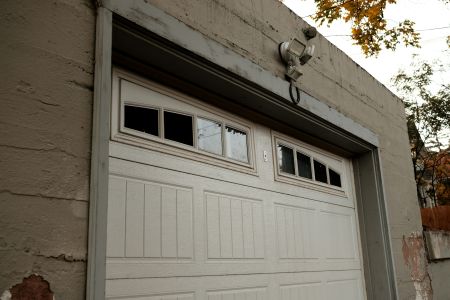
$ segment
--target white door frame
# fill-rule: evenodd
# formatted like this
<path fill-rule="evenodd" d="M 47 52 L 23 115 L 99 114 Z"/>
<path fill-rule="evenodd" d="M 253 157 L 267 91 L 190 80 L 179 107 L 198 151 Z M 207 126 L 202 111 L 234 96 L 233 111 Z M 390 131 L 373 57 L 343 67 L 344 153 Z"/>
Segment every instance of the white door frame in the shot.
<path fill-rule="evenodd" d="M 93 123 L 90 192 L 89 235 L 87 285 L 87 299 L 104 299 L 105 295 L 106 232 L 108 188 L 111 93 L 111 82 L 113 46 L 132 52 L 134 47 L 126 47 L 119 38 L 113 43 L 113 24 L 118 24 L 119 32 L 142 43 L 151 42 L 147 47 L 156 47 L 168 55 L 187 55 L 192 65 L 187 66 L 187 71 L 205 62 L 195 58 L 201 56 L 212 62 L 205 69 L 209 74 L 216 75 L 225 83 L 236 85 L 236 90 L 252 94 L 254 98 L 282 113 L 296 118 L 297 121 L 313 124 L 318 135 L 322 132 L 327 134 L 332 142 L 346 149 L 353 159 L 364 264 L 366 288 L 368 299 L 398 299 L 397 293 L 382 177 L 377 136 L 372 132 L 303 92 L 302 97 L 310 108 L 308 112 L 304 107 L 293 107 L 289 99 L 287 82 L 274 76 L 248 60 L 233 53 L 221 45 L 205 37 L 157 8 L 140 0 L 133 1 L 105 0 L 99 2 L 97 13 Z M 123 22 L 124 18 L 140 25 L 135 32 L 128 29 L 122 31 L 119 23 Z M 223 71 L 224 67 L 229 70 L 237 65 L 245 70 L 246 75 Z M 167 39 L 171 42 L 167 44 L 152 40 L 154 35 Z M 177 52 L 180 44 L 184 45 L 183 53 Z M 140 10 L 142 14 L 134 15 L 133 10 Z M 147 35 L 145 28 L 152 31 Z"/>

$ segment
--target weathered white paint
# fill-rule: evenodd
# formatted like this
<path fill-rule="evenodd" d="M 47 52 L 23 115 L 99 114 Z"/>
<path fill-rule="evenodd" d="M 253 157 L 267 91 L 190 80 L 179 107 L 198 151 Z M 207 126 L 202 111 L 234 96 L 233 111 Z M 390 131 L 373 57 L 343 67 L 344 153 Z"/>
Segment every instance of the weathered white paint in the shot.
<path fill-rule="evenodd" d="M 365 299 L 365 294 L 357 219 L 351 184 L 345 179 L 351 176 L 348 160 L 309 146 L 307 152 L 339 171 L 343 179 L 343 190 L 324 186 L 315 190 L 296 182 L 282 182 L 275 179 L 277 164 L 266 164 L 263 155 L 255 156 L 256 174 L 242 172 L 209 162 L 191 161 L 191 150 L 183 148 L 183 153 L 174 153 L 146 147 L 150 143 L 171 143 L 143 138 L 130 140 L 111 141 L 109 191 L 106 298 L 130 299 L 136 296 L 152 299 L 174 299 L 182 297 L 189 299 L 295 299 L 296 295 L 311 295 L 312 299 Z M 139 86 L 127 84 L 127 90 L 144 105 L 154 107 L 160 104 L 178 107 L 177 111 L 183 112 L 182 107 L 199 115 L 212 113 L 218 116 L 232 115 L 204 104 L 204 111 L 187 100 L 172 99 L 160 103 L 161 96 L 156 96 L 151 83 L 141 79 Z M 268 152 L 268 161 L 278 161 L 273 155 L 276 142 L 270 129 L 247 121 L 254 141 L 248 145 L 257 149 L 254 153 Z M 131 97 L 122 91 L 119 95 L 114 94 L 113 99 Z M 119 99 L 113 101 L 113 106 L 125 103 Z M 291 143 L 306 147 L 303 143 L 291 139 Z M 113 117 L 111 122 L 121 122 L 121 118 Z M 121 72 L 122 77 L 133 80 Z"/>

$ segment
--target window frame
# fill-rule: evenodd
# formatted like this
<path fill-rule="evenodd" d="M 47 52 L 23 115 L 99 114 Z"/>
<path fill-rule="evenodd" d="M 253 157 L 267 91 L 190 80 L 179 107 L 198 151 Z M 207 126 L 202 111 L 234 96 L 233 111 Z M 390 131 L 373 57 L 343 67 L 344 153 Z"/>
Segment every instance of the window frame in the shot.
<path fill-rule="evenodd" d="M 174 109 L 165 109 L 163 106 L 161 109 L 162 119 L 159 125 L 161 129 L 162 133 L 161 137 L 160 137 L 163 142 L 168 142 L 175 143 L 189 147 L 193 147 L 197 149 L 197 141 L 196 139 L 197 135 L 195 131 L 196 126 L 197 122 L 197 117 L 193 114 L 172 110 Z M 192 139 L 192 146 L 188 145 L 190 144 L 185 144 L 181 142 L 170 139 L 165 136 L 166 132 L 165 123 L 165 115 L 166 111 L 168 113 L 177 114 L 179 115 L 191 117 Z"/>
<path fill-rule="evenodd" d="M 246 146 L 247 144 L 246 150 L 248 162 L 250 160 L 249 145 L 249 140 L 248 142 L 249 136 L 249 131 L 245 129 L 243 129 L 234 125 L 229 122 L 223 122 L 222 125 L 222 136 L 223 140 L 222 149 L 223 157 L 230 159 L 234 161 L 242 162 L 246 163 L 243 161 L 231 158 L 226 155 L 226 150 L 225 150 L 228 143 L 228 141 L 226 137 L 226 128 L 228 127 L 235 130 L 243 132 L 246 134 Z"/>
<path fill-rule="evenodd" d="M 118 68 L 113 68 L 113 84 L 111 119 L 111 140 L 132 145 L 151 150 L 162 151 L 170 154 L 195 160 L 247 173 L 257 175 L 253 134 L 253 123 L 215 107 L 159 84 L 122 70 Z M 158 110 L 158 136 L 156 136 L 124 127 L 124 105 L 130 105 Z M 164 138 L 164 111 L 192 116 L 193 146 Z M 198 148 L 197 120 L 199 118 L 221 124 L 222 155 L 220 155 Z M 227 157 L 224 152 L 226 143 L 225 130 L 227 126 L 246 133 L 247 154 L 248 162 L 242 161 Z M 138 89 L 142 88 L 150 94 L 159 95 L 157 100 L 135 99 L 131 100 L 123 96 L 124 90 L 123 83 L 138 86 Z M 171 102 L 164 106 L 161 99 Z"/>
<path fill-rule="evenodd" d="M 298 140 L 280 133 L 272 131 L 272 147 L 274 160 L 274 173 L 275 181 L 296 185 L 325 192 L 344 197 L 348 197 L 349 188 L 348 185 L 348 171 L 345 163 L 342 158 L 310 145 L 308 145 Z M 279 166 L 278 145 L 281 145 L 289 148 L 293 150 L 294 158 L 294 164 L 295 174 L 291 174 L 281 171 Z M 307 178 L 299 175 L 297 156 L 297 152 L 310 157 L 312 178 L 312 179 Z M 320 182 L 315 179 L 316 175 L 315 173 L 314 160 L 326 166 L 327 183 Z M 341 187 L 330 184 L 329 169 L 331 169 L 339 175 L 341 179 Z"/>
<path fill-rule="evenodd" d="M 331 181 L 330 170 L 334 172 L 339 175 L 339 178 L 341 186 L 342 188 L 342 174 L 343 173 L 339 172 L 333 168 L 329 168 L 327 165 L 327 174 L 329 182 L 330 185 L 332 186 L 339 187 L 337 186 L 332 184 Z"/>
<path fill-rule="evenodd" d="M 312 161 L 312 167 L 314 171 L 313 174 L 313 180 L 314 182 L 326 184 L 327 186 L 330 185 L 329 174 L 328 172 L 329 168 L 327 163 L 321 159 L 316 158 L 316 157 L 313 156 L 311 157 Z M 326 182 L 323 182 L 316 179 L 316 169 L 314 165 L 314 162 L 316 162 L 325 166 L 325 168 Z M 340 174 L 339 172 L 338 174 Z"/>
<path fill-rule="evenodd" d="M 132 102 L 126 102 L 121 106 L 120 111 L 121 109 L 120 115 L 121 113 L 120 120 L 120 129 L 121 131 L 129 134 L 132 135 L 143 138 L 161 138 L 163 133 L 160 125 L 162 116 L 162 112 L 160 108 L 152 106 L 145 106 L 141 104 L 136 104 Z M 158 134 L 157 136 L 137 130 L 131 128 L 125 127 L 124 123 L 125 117 L 125 105 L 129 105 L 130 106 L 156 110 L 158 111 Z"/>
<path fill-rule="evenodd" d="M 298 167 L 297 163 L 296 154 L 295 148 L 288 144 L 281 142 L 280 142 L 276 144 L 275 145 L 276 156 L 274 156 L 276 159 L 277 171 L 284 176 L 295 177 L 297 177 L 298 171 Z M 291 149 L 293 154 L 294 170 L 294 174 L 289 173 L 281 171 L 279 162 L 280 158 L 278 155 L 278 145 L 280 145 L 286 148 Z"/>

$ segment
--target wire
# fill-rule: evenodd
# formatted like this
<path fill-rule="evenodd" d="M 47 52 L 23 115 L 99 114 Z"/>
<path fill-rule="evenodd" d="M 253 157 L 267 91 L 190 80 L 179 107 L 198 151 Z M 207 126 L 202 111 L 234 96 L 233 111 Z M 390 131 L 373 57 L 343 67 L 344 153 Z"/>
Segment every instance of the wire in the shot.
<path fill-rule="evenodd" d="M 292 102 L 297 105 L 301 100 L 300 96 L 300 92 L 298 88 L 293 84 L 293 80 L 291 80 L 289 88 L 289 92 Z M 293 86 L 295 89 L 296 93 L 296 97 L 294 97 L 292 90 Z"/>
<path fill-rule="evenodd" d="M 446 29 L 450 28 L 450 26 L 446 26 L 444 27 L 439 27 L 424 29 L 419 29 L 415 31 L 426 31 L 437 30 Z"/>
<path fill-rule="evenodd" d="M 417 32 L 422 32 L 436 30 L 446 29 L 450 28 L 450 26 L 446 26 L 444 27 L 439 27 L 423 29 L 414 30 Z M 335 37 L 346 36 L 350 37 L 352 35 L 348 34 L 337 34 L 333 35 L 326 35 L 323 37 Z"/>

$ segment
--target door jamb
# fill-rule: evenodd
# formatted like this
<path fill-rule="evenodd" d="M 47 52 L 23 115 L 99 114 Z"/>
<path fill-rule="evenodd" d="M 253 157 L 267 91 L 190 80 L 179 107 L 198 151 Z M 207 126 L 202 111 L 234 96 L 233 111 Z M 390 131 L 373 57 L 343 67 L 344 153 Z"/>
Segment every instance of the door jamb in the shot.
<path fill-rule="evenodd" d="M 88 253 L 87 272 L 86 300 L 99 300 L 105 298 L 106 269 L 106 238 L 107 222 L 109 155 L 110 110 L 111 102 L 112 26 L 112 12 L 106 8 L 97 7 L 95 57 L 94 90 L 93 105 L 92 142 L 90 184 Z"/>

